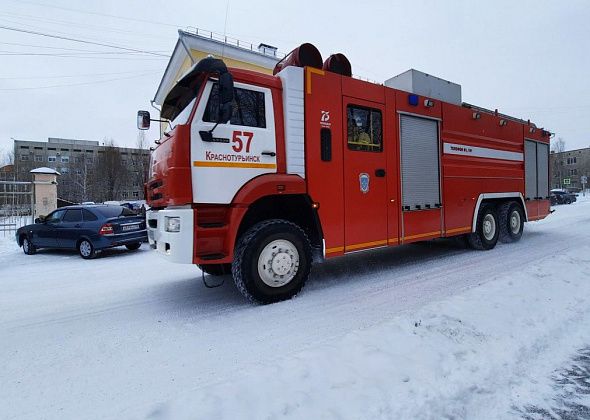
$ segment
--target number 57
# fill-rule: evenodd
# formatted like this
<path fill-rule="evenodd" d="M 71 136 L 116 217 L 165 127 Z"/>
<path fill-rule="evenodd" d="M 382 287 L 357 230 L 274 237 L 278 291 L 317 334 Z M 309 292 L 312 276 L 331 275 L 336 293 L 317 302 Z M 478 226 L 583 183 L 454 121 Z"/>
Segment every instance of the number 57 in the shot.
<path fill-rule="evenodd" d="M 244 146 L 244 143 L 241 137 L 247 137 L 246 144 L 246 148 L 245 152 L 248 153 L 250 152 L 250 148 L 251 142 L 253 138 L 253 133 L 251 132 L 233 131 L 232 142 L 233 143 L 232 148 L 235 152 L 241 152 Z"/>

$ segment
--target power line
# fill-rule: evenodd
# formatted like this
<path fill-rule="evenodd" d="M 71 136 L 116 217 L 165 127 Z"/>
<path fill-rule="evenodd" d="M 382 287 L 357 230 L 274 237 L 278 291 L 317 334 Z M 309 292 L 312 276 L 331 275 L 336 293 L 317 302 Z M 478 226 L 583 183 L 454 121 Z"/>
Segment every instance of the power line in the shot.
<path fill-rule="evenodd" d="M 120 72 L 98 73 L 92 73 L 73 75 L 66 75 L 44 76 L 16 77 L 0 77 L 0 80 L 18 80 L 53 79 L 69 78 L 88 77 L 97 77 L 118 75 L 127 74 L 137 74 L 137 71 L 127 71 L 125 72 Z M 159 72 L 159 69 L 149 69 L 146 71 L 153 72 Z"/>
<path fill-rule="evenodd" d="M 136 52 L 169 58 L 169 55 L 158 53 L 153 51 L 141 50 L 132 48 L 97 42 L 84 40 L 68 37 L 56 35 L 40 32 L 0 25 L 0 29 L 24 33 L 46 37 L 64 40 L 81 43 L 106 47 L 128 51 Z"/>
<path fill-rule="evenodd" d="M 34 90 L 55 88 L 88 85 L 92 85 L 110 82 L 123 80 L 134 79 L 140 77 L 150 76 L 155 74 L 159 74 L 159 72 L 152 72 L 150 73 L 136 74 L 136 75 L 125 77 L 108 79 L 104 80 L 66 84 L 53 85 L 36 87 L 10 88 L 0 88 L 0 91 L 15 91 Z"/>
<path fill-rule="evenodd" d="M 28 1 L 20 0 L 16 3 L 21 4 L 28 4 L 50 8 L 58 9 L 73 12 L 92 15 L 99 16 L 108 17 L 117 19 L 147 23 L 164 26 L 178 28 L 180 25 L 173 24 L 155 21 L 128 17 L 124 17 L 120 16 L 103 13 L 87 11 L 76 9 L 67 8 L 58 6 L 39 3 Z"/>
<path fill-rule="evenodd" d="M 35 44 L 28 44 L 8 42 L 0 42 L 0 45 L 4 45 L 19 46 L 37 48 L 46 49 L 59 50 L 70 51 L 81 52 L 85 52 L 89 51 L 87 49 L 75 48 L 59 47 L 43 45 Z M 153 51 L 156 52 L 160 52 L 164 53 L 166 51 Z"/>

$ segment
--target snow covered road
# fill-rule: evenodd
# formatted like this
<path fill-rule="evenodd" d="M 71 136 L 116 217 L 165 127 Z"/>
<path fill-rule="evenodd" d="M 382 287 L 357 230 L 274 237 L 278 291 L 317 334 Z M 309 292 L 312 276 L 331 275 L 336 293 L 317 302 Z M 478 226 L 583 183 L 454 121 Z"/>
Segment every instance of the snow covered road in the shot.
<path fill-rule="evenodd" d="M 526 225 L 522 241 L 481 253 L 461 248 L 451 241 L 438 241 L 359 254 L 317 265 L 303 293 L 294 300 L 264 307 L 247 304 L 228 278 L 221 288 L 206 290 L 195 267 L 167 264 L 144 246 L 136 254 L 116 249 L 93 261 L 82 260 L 74 253 L 44 250 L 33 256 L 24 256 L 11 239 L 0 239 L 0 418 L 397 418 L 505 418 L 521 416 L 523 406 L 541 406 L 555 394 L 551 377 L 576 351 L 590 344 L 590 201 L 585 201 L 562 207 L 546 220 Z"/>

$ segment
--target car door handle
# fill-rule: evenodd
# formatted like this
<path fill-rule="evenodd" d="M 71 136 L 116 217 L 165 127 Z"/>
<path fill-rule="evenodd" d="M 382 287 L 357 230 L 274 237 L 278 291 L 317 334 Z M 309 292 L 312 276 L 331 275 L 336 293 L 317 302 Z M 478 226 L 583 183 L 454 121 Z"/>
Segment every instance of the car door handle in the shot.
<path fill-rule="evenodd" d="M 79 224 L 77 224 L 73 227 L 79 228 L 82 226 Z"/>
<path fill-rule="evenodd" d="M 376 169 L 375 172 L 375 176 L 378 177 L 385 177 L 386 173 L 385 169 Z"/>

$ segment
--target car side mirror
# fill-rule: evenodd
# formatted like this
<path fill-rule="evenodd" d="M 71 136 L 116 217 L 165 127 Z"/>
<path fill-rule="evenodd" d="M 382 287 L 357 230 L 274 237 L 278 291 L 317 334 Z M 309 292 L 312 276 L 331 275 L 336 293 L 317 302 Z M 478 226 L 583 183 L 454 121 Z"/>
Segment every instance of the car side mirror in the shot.
<path fill-rule="evenodd" d="M 150 123 L 151 119 L 149 111 L 145 111 L 141 110 L 137 112 L 137 128 L 140 130 L 148 130 L 150 127 Z"/>
<path fill-rule="evenodd" d="M 46 220 L 46 216 L 44 215 L 40 215 L 39 217 L 35 219 L 35 223 L 44 223 Z"/>

